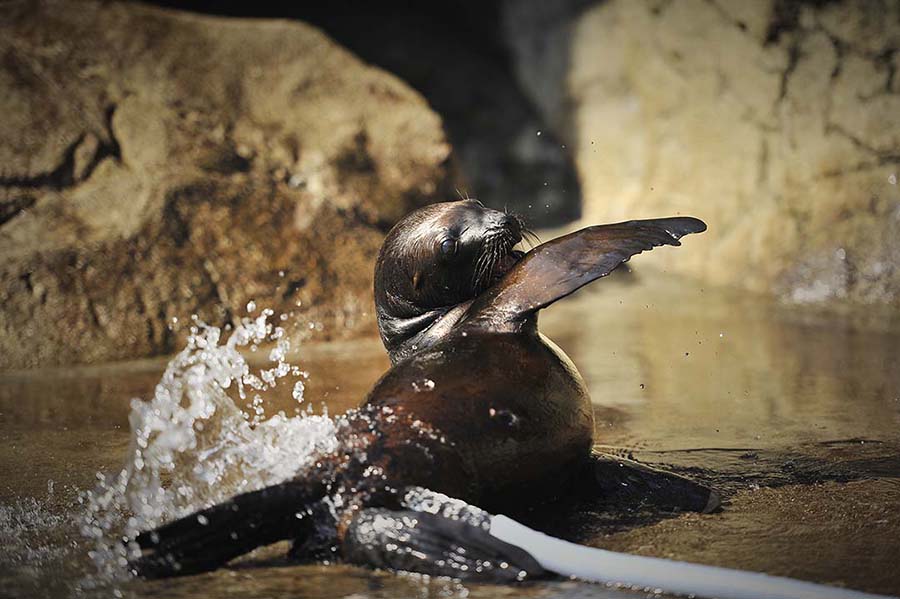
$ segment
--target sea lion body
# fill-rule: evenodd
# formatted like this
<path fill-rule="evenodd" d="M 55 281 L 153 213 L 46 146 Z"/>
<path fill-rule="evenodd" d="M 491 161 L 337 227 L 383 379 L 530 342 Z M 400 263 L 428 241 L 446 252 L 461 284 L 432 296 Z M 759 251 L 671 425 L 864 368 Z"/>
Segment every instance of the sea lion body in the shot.
<path fill-rule="evenodd" d="M 240 496 L 136 537 L 142 554 L 130 563 L 135 571 L 147 576 L 185 574 L 212 569 L 258 546 L 284 539 L 295 539 L 294 556 L 318 555 L 335 547 L 350 562 L 450 576 L 492 576 L 494 580 L 520 580 L 523 574 L 540 575 L 544 571 L 528 554 L 489 535 L 486 513 L 470 504 L 505 512 L 536 505 L 565 492 L 573 478 L 597 479 L 589 492 L 630 501 L 655 495 L 677 508 L 704 509 L 713 500 L 709 490 L 679 477 L 591 455 L 594 419 L 586 386 L 570 359 L 537 330 L 537 312 L 609 272 L 634 255 L 661 245 L 679 245 L 679 237 L 706 229 L 699 219 L 679 217 L 589 227 L 539 245 L 525 254 L 513 248 L 527 232 L 517 217 L 488 209 L 473 199 L 428 206 L 403 218 L 387 235 L 376 264 L 374 291 L 380 335 L 394 365 L 372 388 L 361 407 L 336 419 L 337 447 L 286 482 Z"/>
<path fill-rule="evenodd" d="M 593 435 L 593 414 L 587 390 L 577 370 L 565 354 L 532 327 L 520 333 L 467 332 L 464 328 L 438 344 L 399 363 L 383 376 L 366 398 L 366 405 L 384 407 L 405 413 L 440 430 L 455 454 L 450 462 L 463 465 L 463 476 L 449 475 L 439 463 L 432 470 L 414 475 L 406 483 L 426 487 L 492 510 L 506 510 L 520 502 L 524 492 L 534 502 L 552 499 L 590 455 Z"/>

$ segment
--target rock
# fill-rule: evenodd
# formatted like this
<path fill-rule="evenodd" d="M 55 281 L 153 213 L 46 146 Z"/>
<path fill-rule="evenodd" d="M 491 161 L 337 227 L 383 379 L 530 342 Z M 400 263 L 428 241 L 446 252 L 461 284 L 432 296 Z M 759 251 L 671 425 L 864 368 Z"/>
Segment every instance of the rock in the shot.
<path fill-rule="evenodd" d="M 558 131 L 574 154 L 582 185 L 584 221 L 592 223 L 679 213 L 700 216 L 710 224 L 709 232 L 679 252 L 651 254 L 641 261 L 715 283 L 772 293 L 790 302 L 859 307 L 871 304 L 900 305 L 900 99 L 897 70 L 900 59 L 900 2 L 707 1 L 617 0 L 601 3 L 567 0 L 552 4 L 528 0 L 504 3 L 504 30 L 518 72 L 549 122 L 566 124 Z M 554 52 L 538 52 L 547 39 L 556 40 Z"/>
<path fill-rule="evenodd" d="M 317 30 L 303 23 L 202 17 L 128 3 L 50 1 L 7 5 L 0 29 L 0 189 L 0 369 L 90 362 L 153 355 L 178 349 L 186 328 L 168 326 L 192 315 L 221 326 L 245 314 L 248 301 L 292 315 L 291 324 L 315 323 L 333 337 L 371 327 L 371 273 L 375 254 L 386 229 L 408 210 L 454 193 L 448 146 L 440 120 L 417 93 L 389 74 L 365 65 Z"/>

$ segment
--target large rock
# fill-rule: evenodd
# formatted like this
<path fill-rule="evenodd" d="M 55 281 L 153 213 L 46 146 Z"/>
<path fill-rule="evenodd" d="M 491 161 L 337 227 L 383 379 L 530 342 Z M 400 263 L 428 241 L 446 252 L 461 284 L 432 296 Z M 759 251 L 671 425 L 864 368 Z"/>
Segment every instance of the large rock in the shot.
<path fill-rule="evenodd" d="M 205 321 L 223 325 L 242 315 L 250 299 L 337 335 L 371 321 L 371 274 L 374 255 L 386 228 L 411 208 L 453 193 L 448 168 L 450 151 L 439 119 L 419 96 L 394 77 L 362 63 L 315 29 L 300 23 L 199 17 L 129 4 L 70 1 L 8 4 L 0 23 L 0 252 L 0 368 L 97 361 L 172 351 L 180 340 L 169 324 L 195 313 Z"/>
<path fill-rule="evenodd" d="M 829 2 L 709 0 L 587 2 L 580 0 L 549 3 L 529 0 L 505 2 L 503 28 L 525 88 L 574 149 L 582 186 L 585 221 L 596 222 L 679 213 L 700 216 L 710 224 L 709 232 L 678 252 L 656 252 L 641 260 L 717 283 L 775 293 L 792 302 L 836 304 L 900 303 L 900 75 L 900 2 Z"/>

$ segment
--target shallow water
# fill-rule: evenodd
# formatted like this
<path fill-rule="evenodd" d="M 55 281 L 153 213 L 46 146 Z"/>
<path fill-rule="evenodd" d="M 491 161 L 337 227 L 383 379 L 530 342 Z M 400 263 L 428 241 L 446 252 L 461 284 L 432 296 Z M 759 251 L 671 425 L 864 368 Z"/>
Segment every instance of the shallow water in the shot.
<path fill-rule="evenodd" d="M 855 327 L 740 294 L 708 290 L 640 273 L 613 277 L 551 308 L 542 316 L 541 329 L 574 359 L 591 389 L 597 420 L 596 442 L 604 448 L 691 474 L 720 488 L 730 499 L 722 513 L 658 518 L 609 516 L 598 504 L 551 516 L 545 527 L 588 544 L 618 550 L 780 574 L 878 592 L 900 594 L 896 557 L 900 550 L 900 333 L 887 323 Z M 89 553 L 93 544 L 78 531 L 85 505 L 78 503 L 80 492 L 94 488 L 97 472 L 118 472 L 129 453 L 129 399 L 151 397 L 167 359 L 107 366 L 0 375 L 0 597 L 46 596 L 288 597 L 582 597 L 643 596 L 570 581 L 507 587 L 465 584 L 338 565 L 292 566 L 281 560 L 283 545 L 258 553 L 253 560 L 207 575 L 175 580 L 98 583 Z M 377 338 L 352 342 L 303 346 L 290 357 L 311 375 L 305 384 L 305 404 L 334 415 L 357 404 L 388 364 Z M 297 406 L 288 383 L 262 394 L 267 413 L 292 412 Z"/>

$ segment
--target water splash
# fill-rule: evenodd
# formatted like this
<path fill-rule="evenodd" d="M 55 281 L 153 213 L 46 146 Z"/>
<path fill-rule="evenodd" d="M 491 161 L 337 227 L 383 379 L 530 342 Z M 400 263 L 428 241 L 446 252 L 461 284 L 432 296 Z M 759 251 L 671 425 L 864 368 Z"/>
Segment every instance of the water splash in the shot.
<path fill-rule="evenodd" d="M 47 502 L 31 497 L 26 497 L 9 504 L 0 504 L 0 544 L 4 549 L 0 554 L 0 571 L 4 570 L 41 568 L 64 556 L 69 548 L 65 545 L 58 543 L 54 533 L 66 527 L 69 523 L 69 516 L 57 513 L 47 506 Z"/>
<path fill-rule="evenodd" d="M 170 361 L 150 400 L 132 399 L 130 418 L 131 442 L 124 467 L 115 475 L 98 474 L 98 485 L 81 497 L 87 508 L 80 531 L 94 544 L 91 553 L 102 580 L 113 580 L 126 576 L 128 559 L 135 556 L 138 548 L 122 543 L 142 531 L 224 500 L 238 493 L 254 490 L 286 480 L 322 452 L 333 451 L 337 444 L 334 422 L 325 416 L 316 416 L 307 411 L 291 418 L 282 413 L 266 418 L 264 395 L 287 378 L 306 378 L 307 374 L 285 360 L 291 346 L 282 328 L 271 324 L 272 310 L 264 310 L 256 318 L 244 318 L 224 340 L 222 329 L 194 320 L 186 347 Z M 254 348 L 265 343 L 274 343 L 267 366 L 254 371 L 241 354 L 241 348 Z M 303 383 L 296 379 L 292 394 L 298 404 L 303 401 Z M 239 404 L 247 404 L 248 410 L 240 409 Z"/>

